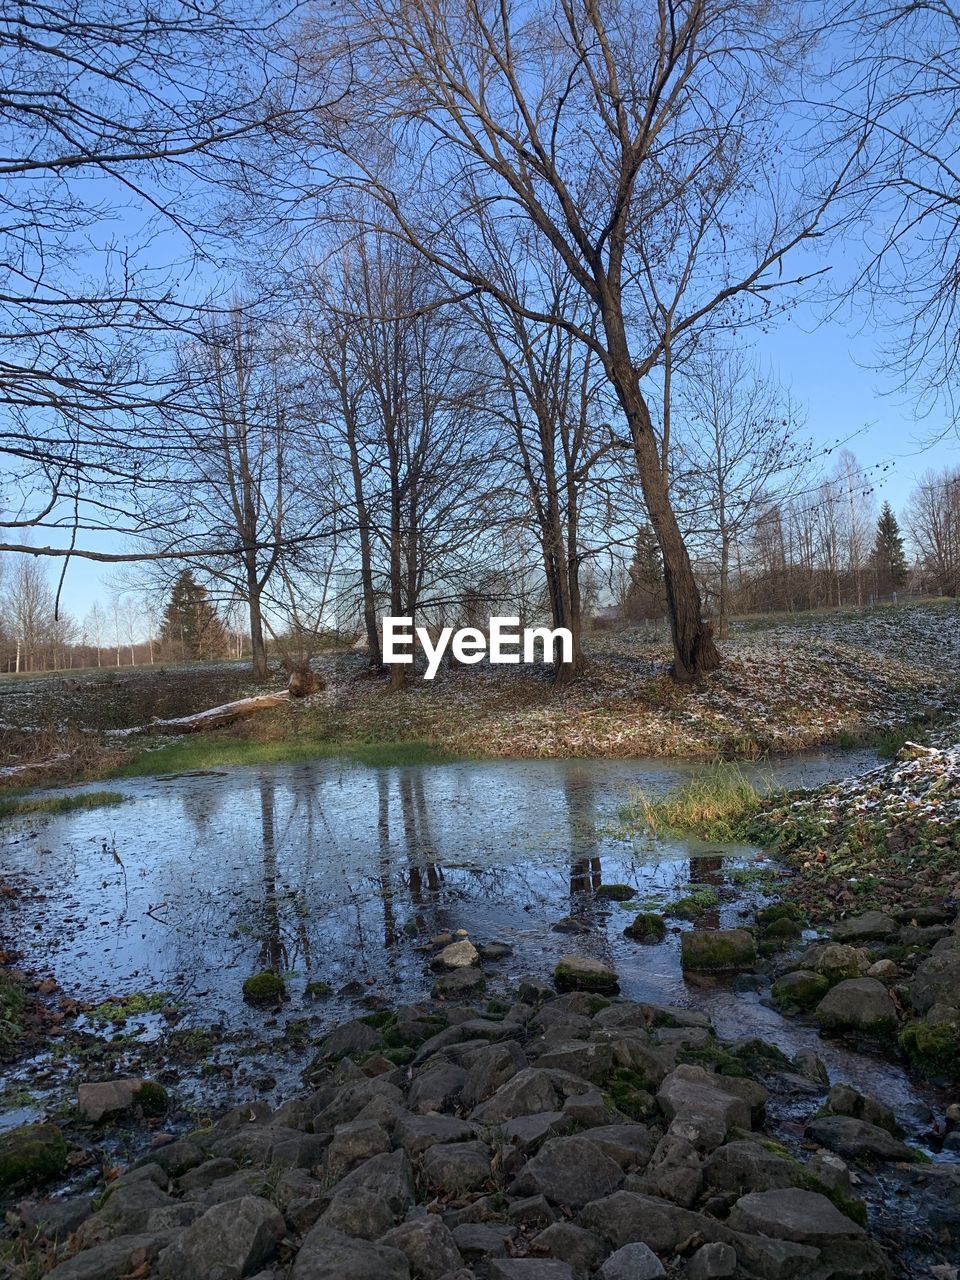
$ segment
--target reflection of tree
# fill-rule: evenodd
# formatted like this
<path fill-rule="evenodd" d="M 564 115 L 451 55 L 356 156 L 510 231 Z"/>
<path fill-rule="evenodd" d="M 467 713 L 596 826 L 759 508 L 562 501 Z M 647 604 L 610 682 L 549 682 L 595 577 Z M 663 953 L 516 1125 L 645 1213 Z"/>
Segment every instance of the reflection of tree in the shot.
<path fill-rule="evenodd" d="M 602 869 L 595 815 L 595 794 L 593 770 L 573 763 L 563 769 L 562 784 L 570 836 L 571 863 L 570 876 L 571 914 L 590 923 L 594 921 L 596 901 L 592 893 L 602 884 Z"/>
<path fill-rule="evenodd" d="M 691 883 L 698 884 L 720 885 L 724 883 L 724 878 L 722 870 L 724 860 L 722 855 L 702 855 L 689 857 L 689 877 Z M 709 928 L 720 928 L 720 908 L 718 904 L 703 913 L 702 924 Z"/>
<path fill-rule="evenodd" d="M 436 862 L 437 855 L 431 832 L 428 807 L 424 793 L 422 773 L 417 772 L 412 778 L 408 772 L 399 777 L 399 790 L 403 819 L 403 825 L 409 873 L 411 900 L 419 906 L 423 901 L 423 879 L 425 873 L 428 892 L 432 896 L 438 892 L 444 879 L 442 867 Z"/>
<path fill-rule="evenodd" d="M 261 827 L 263 900 L 260 909 L 260 962 L 262 967 L 282 971 L 291 968 L 290 954 L 284 937 L 280 912 L 281 889 L 278 864 L 275 804 L 275 783 L 272 774 L 263 774 L 258 783 L 260 803 Z M 306 919 L 302 910 L 296 910 L 294 922 L 296 941 L 295 950 L 302 954 L 306 968 L 310 967 L 310 942 Z"/>

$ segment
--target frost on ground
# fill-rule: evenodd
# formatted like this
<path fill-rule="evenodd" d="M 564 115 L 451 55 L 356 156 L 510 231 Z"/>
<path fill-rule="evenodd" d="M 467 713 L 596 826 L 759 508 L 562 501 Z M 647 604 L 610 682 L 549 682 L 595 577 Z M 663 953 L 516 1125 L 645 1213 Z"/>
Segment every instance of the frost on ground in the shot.
<path fill-rule="evenodd" d="M 960 719 L 938 733 L 934 746 L 907 743 L 896 760 L 861 777 L 773 801 L 753 831 L 788 855 L 798 874 L 792 891 L 813 909 L 833 915 L 840 906 L 874 907 L 918 906 L 960 898 Z"/>
<path fill-rule="evenodd" d="M 692 689 L 670 680 L 668 644 L 636 631 L 588 638 L 588 674 L 568 688 L 554 691 L 546 671 L 507 667 L 446 668 L 431 683 L 416 679 L 406 694 L 385 698 L 378 684 L 349 678 L 356 670 L 341 661 L 329 675 L 333 692 L 315 710 L 332 737 L 338 731 L 356 738 L 427 738 L 448 749 L 476 756 L 757 756 L 881 733 L 923 715 L 937 715 L 950 700 L 949 684 L 960 667 L 960 608 L 955 604 L 931 604 L 740 625 L 723 645 L 723 667 Z"/>

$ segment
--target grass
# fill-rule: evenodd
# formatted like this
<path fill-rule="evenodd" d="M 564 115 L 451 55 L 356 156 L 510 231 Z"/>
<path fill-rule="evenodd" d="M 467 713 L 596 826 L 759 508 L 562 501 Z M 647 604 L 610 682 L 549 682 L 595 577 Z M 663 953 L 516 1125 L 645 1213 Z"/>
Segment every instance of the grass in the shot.
<path fill-rule="evenodd" d="M 84 809 L 92 809 L 122 804 L 125 798 L 120 792 L 103 790 L 59 795 L 23 794 L 8 794 L 0 797 L 0 818 L 16 817 L 37 814 L 57 814 Z"/>
<path fill-rule="evenodd" d="M 704 769 L 663 797 L 653 799 L 641 791 L 637 792 L 630 806 L 621 811 L 620 817 L 625 831 L 635 831 L 645 829 L 655 836 L 668 833 L 697 835 L 707 840 L 728 841 L 741 838 L 745 824 L 757 811 L 761 802 L 761 795 L 736 765 L 721 763 Z"/>
<path fill-rule="evenodd" d="M 0 973 L 0 1058 L 10 1054 L 22 1033 L 22 1020 L 26 1002 L 22 986 L 7 975 Z"/>
<path fill-rule="evenodd" d="M 413 765 L 448 762 L 456 757 L 431 743 L 423 740 L 380 742 L 352 740 L 340 741 L 300 735 L 271 740 L 262 740 L 201 734 L 173 741 L 156 748 L 145 748 L 114 771 L 116 777 L 134 777 L 183 772 L 227 766 L 272 763 L 295 763 L 319 759 L 341 758 L 373 768 L 397 765 Z"/>

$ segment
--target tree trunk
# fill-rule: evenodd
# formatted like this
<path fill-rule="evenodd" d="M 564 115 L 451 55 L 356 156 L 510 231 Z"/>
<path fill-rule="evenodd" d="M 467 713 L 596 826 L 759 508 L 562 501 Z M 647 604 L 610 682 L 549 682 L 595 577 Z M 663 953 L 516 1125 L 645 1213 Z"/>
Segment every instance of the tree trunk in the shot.
<path fill-rule="evenodd" d="M 258 683 L 266 680 L 268 676 L 268 665 L 264 638 L 260 592 L 255 563 L 248 563 L 246 567 L 248 607 L 251 639 L 251 655 L 254 678 Z"/>
<path fill-rule="evenodd" d="M 722 640 L 727 638 L 728 630 L 729 590 L 729 538 L 723 529 L 721 535 L 720 581 L 719 586 L 718 619 L 718 637 Z"/>
<path fill-rule="evenodd" d="M 649 516 L 663 558 L 664 578 L 674 652 L 671 674 L 680 682 L 690 682 L 720 666 L 720 657 L 714 642 L 710 623 L 702 617 L 701 599 L 687 549 L 672 508 L 648 409 L 643 397 L 636 385 L 632 366 L 621 390 L 621 400 L 630 424 L 639 478 Z"/>

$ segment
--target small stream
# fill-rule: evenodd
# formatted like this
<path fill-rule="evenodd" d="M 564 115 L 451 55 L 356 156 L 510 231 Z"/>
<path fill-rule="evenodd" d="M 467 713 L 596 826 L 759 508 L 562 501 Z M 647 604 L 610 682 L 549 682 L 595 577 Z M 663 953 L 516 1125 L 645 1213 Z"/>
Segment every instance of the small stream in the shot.
<path fill-rule="evenodd" d="M 229 1081 L 211 1073 L 181 1083 L 199 1106 L 225 1104 L 257 1088 L 272 1101 L 296 1091 L 304 1056 L 290 1053 L 287 1025 L 307 1021 L 313 1038 L 342 1016 L 354 1016 L 378 996 L 395 1004 L 427 995 L 434 979 L 426 964 L 425 943 L 433 935 L 464 928 L 476 943 L 505 942 L 514 950 L 489 976 L 490 996 L 524 973 L 547 978 L 557 958 L 572 950 L 611 961 L 628 997 L 703 1008 L 722 1037 L 759 1036 L 790 1053 L 813 1046 L 831 1072 L 904 1112 L 926 1101 L 899 1068 L 820 1039 L 814 1029 L 780 1017 L 755 991 L 739 991 L 733 981 L 697 986 L 684 982 L 679 963 L 679 927 L 659 946 L 640 946 L 622 936 L 639 904 L 656 910 L 681 894 L 689 883 L 716 885 L 722 899 L 704 923 L 727 928 L 753 912 L 760 892 L 749 868 L 764 865 L 759 850 L 624 835 L 617 814 L 635 788 L 661 795 L 701 766 L 673 761 L 494 761 L 372 768 L 339 759 L 119 782 L 123 806 L 2 824 L 0 866 L 4 879 L 24 890 L 0 925 L 0 940 L 20 949 L 27 969 L 52 975 L 66 991 L 91 1004 L 139 993 L 165 993 L 181 1028 L 218 1026 L 225 1034 L 224 1060 L 247 1046 Z M 875 767 L 873 752 L 822 753 L 744 768 L 764 786 L 813 786 Z M 279 1014 L 252 1010 L 241 997 L 243 979 L 268 966 L 286 974 L 289 999 Z M 47 1054 L 18 1070 L 18 1081 L 42 1092 L 58 1079 Z M 617 882 L 636 887 L 630 908 L 596 895 L 597 886 Z M 158 1036 L 167 1024 L 154 1012 L 126 1025 L 146 1038 Z M 339 994 L 319 1003 L 307 994 L 307 985 L 321 980 Z M 0 1126 L 31 1118 L 22 1103 L 0 1118 Z M 577 922 L 573 934 L 553 930 L 564 918 Z"/>

